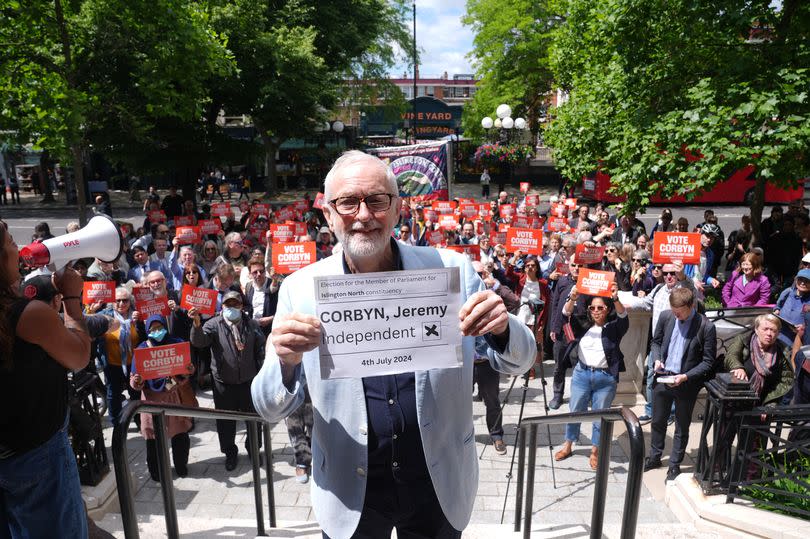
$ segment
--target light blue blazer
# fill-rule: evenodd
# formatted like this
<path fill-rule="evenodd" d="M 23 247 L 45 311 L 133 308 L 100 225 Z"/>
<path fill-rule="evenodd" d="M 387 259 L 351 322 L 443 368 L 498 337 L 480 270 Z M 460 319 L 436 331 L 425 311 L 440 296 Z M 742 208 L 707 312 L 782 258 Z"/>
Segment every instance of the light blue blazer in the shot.
<path fill-rule="evenodd" d="M 334 539 L 349 538 L 356 530 L 364 503 L 368 463 L 368 423 L 362 379 L 321 380 L 318 349 L 306 353 L 296 371 L 293 392 L 288 391 L 282 382 L 280 364 L 273 346 L 268 343 L 265 363 L 252 384 L 252 395 L 257 412 L 270 422 L 281 421 L 304 401 L 303 385 L 307 383 L 314 410 L 312 479 L 311 498 L 316 517 L 324 532 Z M 463 530 L 469 522 L 478 485 L 478 465 L 475 451 L 471 393 L 475 337 L 462 337 L 463 367 L 415 372 L 417 413 L 426 461 L 437 496 L 446 517 L 454 529 Z M 288 311 L 316 315 L 313 276 L 344 274 L 342 254 L 337 254 L 293 273 L 280 287 L 276 320 Z M 399 244 L 403 270 L 448 267 L 460 267 L 462 304 L 471 294 L 486 289 L 466 256 L 452 251 Z M 506 374 L 522 374 L 532 365 L 537 349 L 531 330 L 509 314 L 509 343 L 503 355 L 490 350 L 490 362 L 495 369 Z"/>

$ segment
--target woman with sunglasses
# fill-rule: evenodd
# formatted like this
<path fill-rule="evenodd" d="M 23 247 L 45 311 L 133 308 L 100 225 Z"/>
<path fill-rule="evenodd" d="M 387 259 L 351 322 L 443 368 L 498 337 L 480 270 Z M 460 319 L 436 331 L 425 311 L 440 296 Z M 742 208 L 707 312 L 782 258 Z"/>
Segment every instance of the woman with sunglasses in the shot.
<path fill-rule="evenodd" d="M 632 260 L 632 267 L 630 275 L 630 281 L 633 295 L 640 297 L 644 297 L 652 290 L 656 283 L 652 275 L 648 271 L 649 255 L 647 251 L 640 248 L 633 253 Z M 659 275 L 661 275 L 659 266 Z"/>
<path fill-rule="evenodd" d="M 571 316 L 571 325 L 575 339 L 566 346 L 565 355 L 574 367 L 571 383 L 570 412 L 586 411 L 590 402 L 592 411 L 610 407 L 615 396 L 620 372 L 625 370 L 624 359 L 619 344 L 630 326 L 625 310 L 618 297 L 618 289 L 614 283 L 611 292 L 611 298 L 591 297 L 586 298 L 587 312 L 585 316 L 572 315 L 579 293 L 574 285 L 562 310 L 563 316 Z M 564 446 L 553 457 L 558 461 L 568 458 L 572 453 L 572 445 L 579 440 L 580 423 L 569 423 L 566 427 Z M 600 421 L 594 421 L 592 427 L 592 446 L 589 461 L 590 467 L 595 470 L 598 465 L 598 449 L 600 438 Z"/>
<path fill-rule="evenodd" d="M 520 299 L 520 306 L 516 316 L 533 331 L 536 327 L 537 332 L 535 336 L 537 343 L 543 343 L 543 329 L 546 323 L 547 315 L 544 306 L 549 304 L 549 292 L 547 281 L 541 278 L 538 259 L 533 255 L 528 255 L 524 260 L 522 273 L 516 273 L 510 265 L 508 276 L 516 281 L 515 293 Z M 543 307 L 535 312 L 533 305 L 537 305 L 538 300 L 542 302 Z M 541 360 L 542 354 L 538 353 L 535 363 Z M 519 250 L 516 255 L 520 254 Z"/>
<path fill-rule="evenodd" d="M 605 255 L 601 264 L 598 269 L 603 271 L 614 272 L 615 276 L 614 281 L 618 286 L 619 290 L 626 291 L 630 291 L 632 288 L 630 281 L 630 276 L 631 268 L 630 264 L 622 259 L 620 255 L 621 247 L 618 243 L 610 242 L 605 246 Z"/>
<path fill-rule="evenodd" d="M 202 256 L 200 260 L 200 264 L 207 275 L 211 275 L 217 265 L 217 260 L 219 256 L 219 248 L 216 241 L 208 240 L 204 242 L 202 249 Z"/>
<path fill-rule="evenodd" d="M 115 329 L 106 332 L 100 342 L 98 352 L 99 361 L 102 365 L 106 384 L 108 413 L 113 426 L 119 422 L 123 401 L 122 391 L 127 387 L 130 399 L 140 400 L 140 393 L 129 388 L 128 380 L 132 368 L 133 350 L 146 339 L 145 329 L 139 312 L 135 310 L 134 302 L 131 294 L 127 288 L 120 287 L 115 290 L 115 301 L 112 307 L 112 315 L 120 323 L 115 325 Z"/>
<path fill-rule="evenodd" d="M 192 345 L 191 348 L 191 359 L 196 371 L 196 376 L 192 376 L 192 386 L 197 387 L 201 386 L 201 382 L 207 372 L 209 372 L 210 358 L 210 349 L 198 348 Z M 183 308 L 179 308 L 169 315 L 173 317 L 172 326 L 172 335 L 178 338 L 182 341 L 190 341 L 190 334 L 193 321 L 188 315 L 188 311 Z M 206 286 L 202 279 L 200 269 L 197 264 L 187 264 L 182 269 L 183 275 L 181 288 L 178 292 L 182 293 L 182 286 L 187 285 L 198 288 L 202 288 Z"/>

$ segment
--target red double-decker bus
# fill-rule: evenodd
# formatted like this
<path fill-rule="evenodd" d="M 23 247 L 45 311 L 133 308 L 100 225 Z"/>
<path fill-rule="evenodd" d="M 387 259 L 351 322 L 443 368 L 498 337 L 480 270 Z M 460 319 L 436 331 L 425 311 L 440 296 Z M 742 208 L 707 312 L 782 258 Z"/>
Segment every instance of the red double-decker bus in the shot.
<path fill-rule="evenodd" d="M 689 201 L 682 195 L 676 195 L 669 197 L 654 195 L 650 201 L 650 205 L 675 204 L 691 204 L 695 205 L 710 204 L 723 204 L 748 205 L 752 203 L 755 184 L 754 166 L 750 165 L 736 171 L 727 179 L 717 184 L 713 188 L 698 195 Z M 625 197 L 617 196 L 608 192 L 610 185 L 610 176 L 598 170 L 592 178 L 583 178 L 583 186 L 582 191 L 583 197 L 606 203 L 619 203 L 624 201 Z M 804 195 L 804 190 L 803 186 L 793 189 L 782 189 L 767 183 L 765 193 L 765 204 L 786 204 L 793 200 L 802 199 Z"/>

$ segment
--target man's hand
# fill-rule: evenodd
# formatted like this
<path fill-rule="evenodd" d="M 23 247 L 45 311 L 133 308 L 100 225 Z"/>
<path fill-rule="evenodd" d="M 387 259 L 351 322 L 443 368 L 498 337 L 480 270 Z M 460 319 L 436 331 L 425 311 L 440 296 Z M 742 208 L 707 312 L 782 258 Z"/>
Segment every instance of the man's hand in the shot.
<path fill-rule="evenodd" d="M 261 327 L 265 327 L 271 324 L 274 318 L 274 316 L 268 316 L 266 317 L 262 317 L 257 320 L 260 326 Z"/>
<path fill-rule="evenodd" d="M 675 387 L 679 386 L 687 381 L 687 376 L 684 374 L 677 374 L 674 378 L 674 382 L 670 384 L 667 384 L 671 387 Z"/>
<path fill-rule="evenodd" d="M 502 299 L 494 291 L 489 290 L 474 293 L 462 307 L 459 313 L 461 333 L 466 336 L 480 336 L 490 333 L 501 336 L 508 328 L 508 314 Z"/>
<path fill-rule="evenodd" d="M 684 264 L 682 260 L 677 260 L 672 263 L 676 270 L 677 274 L 676 276 L 680 282 L 681 281 L 684 280 L 685 276 L 684 271 Z"/>
<path fill-rule="evenodd" d="M 201 318 L 199 310 L 195 307 L 188 310 L 188 317 L 191 318 L 195 327 L 201 327 Z"/>
<path fill-rule="evenodd" d="M 289 367 L 294 367 L 300 363 L 304 353 L 313 350 L 318 346 L 321 336 L 321 324 L 316 316 L 299 313 L 291 313 L 279 318 L 279 322 L 275 324 L 271 333 L 271 341 L 280 360 Z"/>

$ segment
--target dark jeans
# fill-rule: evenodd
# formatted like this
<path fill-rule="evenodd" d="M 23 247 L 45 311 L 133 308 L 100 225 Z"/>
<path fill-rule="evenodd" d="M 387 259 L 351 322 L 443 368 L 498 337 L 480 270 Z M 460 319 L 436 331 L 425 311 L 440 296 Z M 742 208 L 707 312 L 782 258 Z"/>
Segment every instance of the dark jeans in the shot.
<path fill-rule="evenodd" d="M 108 412 L 111 422 L 115 425 L 119 422 L 124 398 L 123 391 L 126 390 L 130 400 L 140 400 L 141 392 L 132 389 L 120 365 L 105 365 L 103 368 L 106 384 L 106 394 L 107 398 Z"/>
<path fill-rule="evenodd" d="M 190 447 L 190 438 L 188 433 L 180 433 L 171 438 L 171 450 L 173 463 L 176 470 L 180 473 L 185 474 L 187 469 Z M 150 475 L 154 478 L 159 478 L 159 470 L 157 453 L 158 449 L 156 440 L 152 439 L 146 439 L 147 459 L 147 465 Z"/>
<path fill-rule="evenodd" d="M 665 384 L 656 384 L 653 390 L 653 403 L 651 429 L 651 441 L 650 458 L 659 461 L 664 449 L 668 420 L 673 403 L 675 408 L 675 428 L 672 451 L 669 462 L 669 466 L 680 465 L 683 460 L 689 437 L 689 427 L 697 395 L 694 390 L 685 390 L 685 388 L 671 388 Z"/>
<path fill-rule="evenodd" d="M 365 502 L 357 529 L 351 539 L 375 539 L 391 537 L 392 528 L 396 528 L 398 539 L 461 539 L 461 532 L 454 529 L 445 516 L 430 481 L 415 495 L 414 489 L 385 480 L 369 480 L 365 496 Z M 324 539 L 329 539 L 329 535 L 323 534 Z"/>
<path fill-rule="evenodd" d="M 502 416 L 500 407 L 499 392 L 500 374 L 492 368 L 488 361 L 474 364 L 474 371 L 473 384 L 478 383 L 478 391 L 485 405 L 486 411 L 486 421 L 489 433 L 492 439 L 502 439 L 504 431 L 502 425 Z"/>
<path fill-rule="evenodd" d="M 554 342 L 553 353 L 555 364 L 553 375 L 553 394 L 561 400 L 564 394 L 566 372 L 570 367 L 567 357 L 564 357 L 566 346 L 562 332 L 557 337 L 557 341 Z"/>
<path fill-rule="evenodd" d="M 215 409 L 220 410 L 229 410 L 243 412 L 255 412 L 250 391 L 250 382 L 239 384 L 224 384 L 215 380 L 213 380 L 213 393 Z M 221 451 L 225 454 L 236 454 L 238 450 L 235 444 L 236 425 L 234 421 L 224 420 L 216 420 L 216 427 Z M 262 435 L 261 426 L 258 428 L 259 448 L 262 444 Z M 249 440 L 246 436 L 245 447 L 249 454 Z"/>

